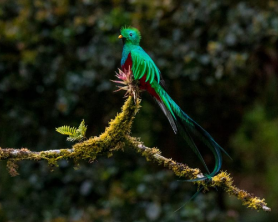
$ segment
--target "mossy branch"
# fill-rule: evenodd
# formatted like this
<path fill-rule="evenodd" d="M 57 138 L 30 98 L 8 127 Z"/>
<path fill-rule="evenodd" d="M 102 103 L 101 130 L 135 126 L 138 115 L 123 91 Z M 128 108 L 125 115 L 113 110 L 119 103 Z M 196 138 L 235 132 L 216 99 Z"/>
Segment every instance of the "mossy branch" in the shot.
<path fill-rule="evenodd" d="M 245 191 L 238 188 L 233 184 L 233 180 L 229 173 L 223 171 L 218 174 L 212 178 L 212 180 L 209 184 L 204 181 L 198 181 L 194 182 L 199 186 L 203 186 L 205 191 L 209 191 L 209 188 L 214 188 L 216 187 L 221 188 L 230 195 L 232 195 L 236 197 L 243 202 L 243 205 L 247 205 L 247 207 L 252 208 L 258 210 L 271 211 L 271 208 L 267 207 L 265 199 L 261 199 Z M 175 161 L 170 158 L 167 158 L 161 155 L 159 149 L 155 148 L 150 148 L 146 147 L 143 143 L 134 138 L 129 137 L 130 147 L 136 150 L 144 156 L 146 157 L 147 161 L 155 162 L 171 170 L 179 177 L 183 177 L 189 179 L 201 178 L 204 176 L 198 168 L 190 168 L 188 165 L 181 163 Z"/>
<path fill-rule="evenodd" d="M 47 160 L 51 166 L 57 166 L 57 161 L 60 159 L 73 159 L 76 163 L 82 160 L 86 160 L 92 162 L 100 155 L 106 155 L 110 157 L 114 151 L 121 150 L 125 148 L 132 148 L 139 152 L 148 160 L 164 166 L 171 170 L 179 177 L 190 179 L 194 179 L 204 176 L 198 168 L 191 168 L 187 165 L 162 156 L 158 148 L 151 148 L 147 147 L 138 139 L 130 136 L 132 122 L 140 107 L 140 101 L 138 98 L 129 96 L 122 109 L 122 112 L 117 115 L 115 119 L 110 122 L 104 133 L 97 137 L 90 138 L 82 142 L 76 143 L 73 147 L 69 149 L 51 150 L 39 152 L 33 152 L 25 148 L 19 149 L 0 149 L 0 160 L 7 160 L 7 166 L 11 175 L 17 175 L 17 162 L 23 160 Z M 241 190 L 234 185 L 232 177 L 226 172 L 222 171 L 217 175 L 213 177 L 211 183 L 206 183 L 203 181 L 194 182 L 200 186 L 204 186 L 206 191 L 207 189 L 216 187 L 221 188 L 231 195 L 235 196 L 240 200 L 248 207 L 258 210 L 271 211 L 264 199 L 261 199 L 243 190 Z"/>
<path fill-rule="evenodd" d="M 135 115 L 139 109 L 140 100 L 136 99 L 136 104 L 130 96 L 126 101 L 122 109 L 122 112 L 117 115 L 114 120 L 111 120 L 108 127 L 104 130 L 106 131 L 100 135 L 78 143 L 74 144 L 72 148 L 70 149 L 53 150 L 38 152 L 32 152 L 26 148 L 18 149 L 14 149 L 10 148 L 4 149 L 0 148 L 0 160 L 8 160 L 8 167 L 10 172 L 15 172 L 11 174 L 16 176 L 16 162 L 23 160 L 47 160 L 51 166 L 57 166 L 57 161 L 60 159 L 72 159 L 76 162 L 83 160 L 87 160 L 90 162 L 94 161 L 98 155 L 108 155 L 109 158 L 112 155 L 113 151 L 119 150 L 124 148 L 125 144 L 124 142 L 127 135 L 131 134 L 130 133 L 132 122 Z"/>

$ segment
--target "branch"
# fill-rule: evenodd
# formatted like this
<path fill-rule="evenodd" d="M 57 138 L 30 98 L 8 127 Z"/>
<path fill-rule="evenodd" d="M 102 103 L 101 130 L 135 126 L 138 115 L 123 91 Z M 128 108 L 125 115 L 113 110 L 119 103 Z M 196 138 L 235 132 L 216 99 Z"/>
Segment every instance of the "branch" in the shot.
<path fill-rule="evenodd" d="M 114 151 L 121 150 L 125 148 L 132 148 L 143 155 L 148 161 L 154 162 L 164 166 L 173 171 L 176 176 L 189 179 L 193 179 L 203 177 L 203 175 L 199 169 L 195 168 L 191 168 L 187 165 L 162 156 L 160 150 L 156 148 L 151 148 L 147 147 L 138 139 L 130 136 L 131 125 L 135 115 L 138 111 L 140 107 L 140 99 L 129 96 L 124 105 L 121 113 L 117 115 L 115 119 L 110 122 L 109 125 L 101 135 L 76 144 L 70 149 L 53 150 L 38 152 L 33 152 L 25 148 L 19 149 L 0 149 L 0 160 L 7 160 L 7 166 L 11 175 L 17 175 L 17 167 L 16 162 L 22 160 L 47 160 L 50 165 L 57 166 L 57 161 L 60 159 L 72 159 L 77 162 L 81 160 L 87 160 L 91 162 L 95 160 L 100 155 L 106 155 L 110 157 Z M 200 186 L 204 186 L 205 190 L 212 188 L 218 187 L 223 189 L 230 195 L 236 196 L 239 199 L 248 207 L 258 210 L 271 211 L 264 199 L 261 199 L 243 190 L 241 190 L 234 185 L 232 177 L 226 172 L 222 171 L 217 175 L 212 178 L 211 182 L 200 181 L 194 182 Z"/>
<path fill-rule="evenodd" d="M 238 188 L 233 184 L 233 180 L 231 176 L 226 172 L 223 171 L 218 174 L 212 178 L 212 180 L 209 184 L 204 181 L 198 181 L 194 182 L 199 186 L 203 186 L 205 190 L 209 190 L 209 188 L 213 188 L 217 187 L 221 188 L 230 195 L 232 195 L 236 197 L 243 202 L 243 205 L 247 205 L 247 207 L 252 208 L 258 210 L 271 211 L 271 208 L 267 207 L 265 199 L 261 199 L 245 191 Z M 130 137 L 129 136 L 130 146 L 136 150 L 144 156 L 149 161 L 155 162 L 173 171 L 176 175 L 180 177 L 184 177 L 190 179 L 194 179 L 203 177 L 203 175 L 198 168 L 191 168 L 187 165 L 162 156 L 160 151 L 156 148 L 150 148 L 146 147 L 143 143 L 134 138 Z"/>
<path fill-rule="evenodd" d="M 122 108 L 122 112 L 116 116 L 116 118 L 109 123 L 109 126 L 105 130 L 100 136 L 91 138 L 82 142 L 75 144 L 71 149 L 51 150 L 47 151 L 35 152 L 31 151 L 26 148 L 18 149 L 14 149 L 10 148 L 4 149 L 0 148 L 0 160 L 8 160 L 7 165 L 8 169 L 12 176 L 18 175 L 17 170 L 18 167 L 16 163 L 22 160 L 47 160 L 50 166 L 58 166 L 57 161 L 61 159 L 72 159 L 76 162 L 83 160 L 87 160 L 92 163 L 97 157 L 99 155 L 107 155 L 108 157 L 112 156 L 113 151 L 119 150 L 124 148 L 125 144 L 124 143 L 126 135 L 130 135 L 131 126 L 135 115 L 139 109 L 140 100 L 138 99 L 134 103 L 132 97 L 129 97 Z"/>

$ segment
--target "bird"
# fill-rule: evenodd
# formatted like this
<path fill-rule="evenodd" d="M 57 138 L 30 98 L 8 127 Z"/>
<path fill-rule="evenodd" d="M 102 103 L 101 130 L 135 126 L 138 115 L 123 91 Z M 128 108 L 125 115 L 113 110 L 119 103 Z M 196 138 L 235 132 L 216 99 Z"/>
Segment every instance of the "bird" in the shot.
<path fill-rule="evenodd" d="M 209 180 L 220 171 L 222 164 L 222 155 L 221 151 L 229 156 L 227 152 L 215 141 L 211 135 L 189 116 L 185 113 L 169 95 L 165 89 L 160 71 L 152 59 L 144 50 L 140 45 L 141 35 L 140 31 L 133 27 L 122 27 L 120 30 L 120 35 L 117 37 L 123 41 L 123 48 L 121 60 L 121 69 L 126 71 L 131 69 L 134 80 L 138 81 L 140 90 L 149 92 L 148 93 L 152 96 L 167 118 L 175 134 L 179 133 L 198 157 L 208 172 L 199 178 L 188 180 L 194 182 L 196 181 Z M 201 154 L 194 141 L 192 136 L 198 139 L 207 147 L 211 150 L 214 156 L 215 160 L 214 168 L 212 172 L 210 172 Z"/>

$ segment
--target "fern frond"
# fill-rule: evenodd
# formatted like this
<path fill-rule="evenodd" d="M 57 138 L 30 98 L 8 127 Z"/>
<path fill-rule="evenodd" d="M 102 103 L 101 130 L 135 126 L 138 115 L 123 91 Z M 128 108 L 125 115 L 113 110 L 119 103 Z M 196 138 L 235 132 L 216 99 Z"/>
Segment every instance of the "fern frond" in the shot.
<path fill-rule="evenodd" d="M 77 130 L 78 134 L 79 132 L 81 136 L 82 134 L 82 137 L 86 137 L 85 136 L 87 129 L 87 125 L 86 127 L 85 123 L 84 119 L 83 119 L 79 126 Z"/>
<path fill-rule="evenodd" d="M 57 129 L 55 130 L 61 134 L 65 135 L 72 136 L 76 134 L 77 129 L 75 127 L 65 126 L 67 125 L 61 127 L 55 128 Z"/>
<path fill-rule="evenodd" d="M 67 140 L 72 142 L 77 140 L 78 141 L 79 141 L 85 138 L 85 134 L 86 134 L 87 127 L 84 120 L 83 119 L 78 128 L 78 130 L 76 127 L 64 126 L 56 128 L 56 131 L 64 135 L 68 135 Z"/>

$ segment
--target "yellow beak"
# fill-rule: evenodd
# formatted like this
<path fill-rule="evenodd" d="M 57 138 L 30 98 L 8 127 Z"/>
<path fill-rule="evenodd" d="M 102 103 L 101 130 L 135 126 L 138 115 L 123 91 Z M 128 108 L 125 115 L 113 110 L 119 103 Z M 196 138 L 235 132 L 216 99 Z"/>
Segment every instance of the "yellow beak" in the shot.
<path fill-rule="evenodd" d="M 118 38 L 121 39 L 124 37 L 121 35 L 119 35 Z"/>

